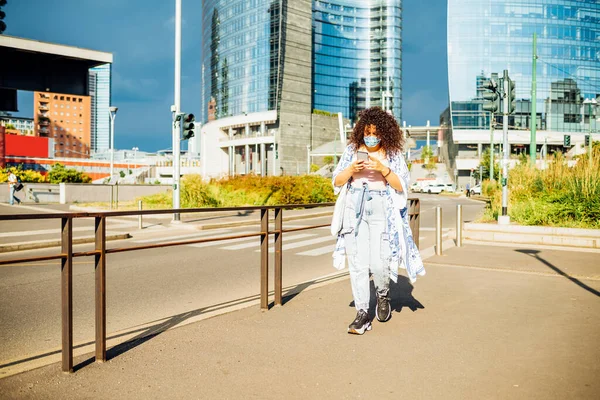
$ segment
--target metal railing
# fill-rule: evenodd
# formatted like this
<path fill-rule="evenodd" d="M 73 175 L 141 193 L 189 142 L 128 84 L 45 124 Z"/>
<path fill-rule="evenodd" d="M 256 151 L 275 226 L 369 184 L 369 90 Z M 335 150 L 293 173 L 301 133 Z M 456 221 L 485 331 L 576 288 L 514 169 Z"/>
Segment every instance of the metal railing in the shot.
<path fill-rule="evenodd" d="M 61 313 L 62 371 L 73 372 L 73 258 L 93 256 L 95 261 L 95 362 L 106 362 L 106 254 L 212 242 L 253 237 L 260 237 L 261 264 L 260 269 L 260 308 L 267 311 L 269 307 L 269 289 L 268 285 L 269 269 L 269 235 L 274 235 L 274 305 L 282 305 L 283 233 L 327 227 L 330 223 L 287 229 L 283 228 L 283 209 L 314 208 L 331 206 L 335 203 L 321 203 L 280 206 L 262 206 L 219 208 L 177 209 L 68 213 L 0 215 L 0 221 L 52 219 L 61 219 L 61 253 L 43 256 L 16 258 L 0 260 L 0 265 L 55 260 L 61 260 Z M 145 245 L 107 249 L 106 244 L 106 225 L 108 217 L 139 216 L 148 215 L 222 212 L 227 211 L 260 211 L 260 232 Z M 95 234 L 95 249 L 91 251 L 73 252 L 73 221 L 80 218 L 94 218 Z M 420 203 L 417 198 L 409 200 L 408 215 L 415 243 L 419 243 Z M 269 211 L 274 210 L 274 230 L 269 230 Z"/>

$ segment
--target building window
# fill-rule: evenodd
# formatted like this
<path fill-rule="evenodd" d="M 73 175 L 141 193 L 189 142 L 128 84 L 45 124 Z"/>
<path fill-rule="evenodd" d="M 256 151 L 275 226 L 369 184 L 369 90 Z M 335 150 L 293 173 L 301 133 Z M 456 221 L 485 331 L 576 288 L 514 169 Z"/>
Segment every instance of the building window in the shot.
<path fill-rule="evenodd" d="M 60 100 L 63 101 L 64 101 L 64 96 L 60 96 Z"/>

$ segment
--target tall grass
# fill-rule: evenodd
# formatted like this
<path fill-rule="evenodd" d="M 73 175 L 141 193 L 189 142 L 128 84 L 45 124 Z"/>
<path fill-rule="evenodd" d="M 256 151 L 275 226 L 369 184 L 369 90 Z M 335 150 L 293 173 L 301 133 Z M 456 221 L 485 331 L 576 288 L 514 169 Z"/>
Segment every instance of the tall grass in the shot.
<path fill-rule="evenodd" d="M 587 157 L 581 157 L 573 167 L 569 167 L 566 159 L 559 153 L 552 157 L 547 169 L 541 170 L 532 168 L 525 164 L 521 164 L 509 170 L 509 206 L 508 211 L 512 220 L 523 225 L 536 225 L 591 228 L 600 228 L 600 149 L 596 148 L 594 153 L 591 168 Z M 483 194 L 490 198 L 490 203 L 483 218 L 496 220 L 501 208 L 501 188 L 496 182 L 485 182 L 483 186 Z"/>
<path fill-rule="evenodd" d="M 316 175 L 270 177 L 263 177 L 252 175 L 238 176 L 220 180 L 212 180 L 206 184 L 199 175 L 186 175 L 181 181 L 181 207 L 186 208 L 219 207 L 230 207 L 264 205 L 281 205 L 331 202 L 335 200 L 330 180 Z M 169 192 L 138 198 L 151 208 L 172 207 L 172 194 Z"/>

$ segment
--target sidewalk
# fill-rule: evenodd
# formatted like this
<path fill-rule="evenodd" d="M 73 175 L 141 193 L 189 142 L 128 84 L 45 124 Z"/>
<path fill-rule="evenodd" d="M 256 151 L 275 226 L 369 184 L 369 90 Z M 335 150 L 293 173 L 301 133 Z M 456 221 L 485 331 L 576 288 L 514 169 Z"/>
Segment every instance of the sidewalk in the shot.
<path fill-rule="evenodd" d="M 109 351 L 109 362 L 102 364 L 93 363 L 92 354 L 75 359 L 75 374 L 62 374 L 59 363 L 0 380 L 1 398 L 54 399 L 163 399 L 273 399 L 368 398 L 391 399 L 590 399 L 600 397 L 600 348 L 600 269 L 597 252 L 575 252 L 469 245 L 445 250 L 444 255 L 427 259 L 427 275 L 412 285 L 404 278 L 392 287 L 393 318 L 385 324 L 374 321 L 372 330 L 363 336 L 347 335 L 346 328 L 355 315 L 349 281 L 345 278 L 325 285 L 305 285 L 299 294 L 288 293 L 285 305 L 263 312 L 254 306 L 166 331 L 157 324 L 150 337 L 140 337 Z M 186 320 L 187 315 L 178 315 L 172 321 Z"/>

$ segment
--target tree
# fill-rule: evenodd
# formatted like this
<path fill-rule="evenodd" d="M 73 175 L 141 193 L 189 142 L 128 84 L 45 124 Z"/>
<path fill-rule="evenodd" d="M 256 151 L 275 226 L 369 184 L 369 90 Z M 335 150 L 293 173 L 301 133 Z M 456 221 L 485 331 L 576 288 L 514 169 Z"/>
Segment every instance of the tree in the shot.
<path fill-rule="evenodd" d="M 63 165 L 59 163 L 55 163 L 52 167 L 47 176 L 49 182 L 54 184 L 59 183 L 87 183 L 91 182 L 91 178 L 84 173 L 73 168 L 67 168 Z"/>
<path fill-rule="evenodd" d="M 480 165 L 476 167 L 475 171 L 473 171 L 473 176 L 480 181 L 487 179 L 490 179 L 490 173 L 489 169 L 490 165 L 490 152 L 487 148 L 482 154 L 481 158 Z M 499 163 L 495 159 L 494 166 L 494 179 L 498 180 L 500 176 L 500 167 Z M 480 169 L 482 172 L 482 176 L 480 176 Z"/>
<path fill-rule="evenodd" d="M 435 161 L 436 161 L 433 155 L 433 151 L 430 146 L 425 146 L 422 150 L 421 157 L 424 161 L 424 168 L 428 170 L 428 175 L 431 175 L 434 170 L 436 170 L 437 166 Z"/>

